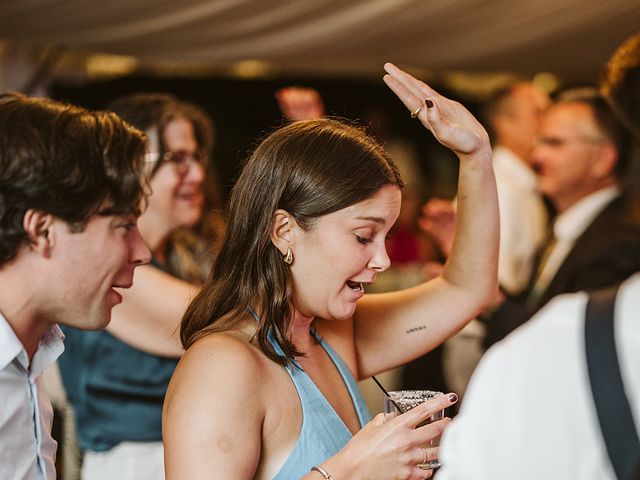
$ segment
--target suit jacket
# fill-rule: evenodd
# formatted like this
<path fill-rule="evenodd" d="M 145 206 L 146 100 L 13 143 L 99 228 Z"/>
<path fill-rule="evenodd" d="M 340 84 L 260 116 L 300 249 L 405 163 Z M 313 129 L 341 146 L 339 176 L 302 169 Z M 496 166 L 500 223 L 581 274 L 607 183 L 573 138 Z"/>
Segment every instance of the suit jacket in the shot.
<path fill-rule="evenodd" d="M 621 195 L 612 201 L 593 221 L 578 239 L 551 281 L 535 305 L 527 305 L 526 300 L 530 293 L 534 281 L 533 274 L 526 291 L 516 297 L 510 297 L 496 310 L 486 316 L 487 330 L 484 345 L 487 348 L 527 321 L 552 298 L 560 294 L 599 289 L 622 281 L 640 269 L 640 203 L 637 198 Z"/>

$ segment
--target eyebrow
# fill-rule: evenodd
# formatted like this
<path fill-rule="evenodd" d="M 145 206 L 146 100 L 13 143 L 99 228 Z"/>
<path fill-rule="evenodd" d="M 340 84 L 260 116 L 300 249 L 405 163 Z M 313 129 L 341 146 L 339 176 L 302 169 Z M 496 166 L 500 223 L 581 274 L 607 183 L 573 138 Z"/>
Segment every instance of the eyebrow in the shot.
<path fill-rule="evenodd" d="M 372 221 L 376 223 L 383 224 L 387 223 L 385 219 L 381 217 L 367 216 L 360 216 L 355 218 L 358 220 L 363 220 Z"/>

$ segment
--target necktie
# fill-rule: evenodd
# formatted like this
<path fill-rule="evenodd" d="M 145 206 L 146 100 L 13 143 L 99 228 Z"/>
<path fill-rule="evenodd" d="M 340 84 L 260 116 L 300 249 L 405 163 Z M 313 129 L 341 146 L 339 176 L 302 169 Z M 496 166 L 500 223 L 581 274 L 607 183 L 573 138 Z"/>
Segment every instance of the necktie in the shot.
<path fill-rule="evenodd" d="M 539 300 L 549 283 L 546 278 L 542 276 L 546 265 L 557 243 L 557 239 L 554 234 L 553 225 L 552 225 L 546 240 L 541 249 L 539 260 L 530 292 L 527 298 L 527 305 L 532 308 L 536 306 Z"/>

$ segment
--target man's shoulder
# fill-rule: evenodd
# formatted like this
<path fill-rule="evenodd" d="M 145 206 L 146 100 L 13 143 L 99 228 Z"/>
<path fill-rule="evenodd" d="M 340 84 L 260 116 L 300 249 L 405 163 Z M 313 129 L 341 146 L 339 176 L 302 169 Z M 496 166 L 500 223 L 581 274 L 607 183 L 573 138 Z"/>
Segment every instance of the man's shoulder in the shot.
<path fill-rule="evenodd" d="M 622 277 L 611 280 L 621 281 L 635 271 L 640 265 L 640 201 L 638 197 L 623 194 L 612 201 L 599 213 L 576 241 L 571 253 L 570 257 L 580 258 L 589 263 L 607 261 L 612 258 L 612 265 L 615 265 L 615 259 L 629 259 L 629 270 L 625 269 Z"/>
<path fill-rule="evenodd" d="M 539 355 L 544 351 L 545 356 L 551 353 L 556 349 L 561 350 L 567 346 L 567 341 L 576 338 L 577 333 L 580 328 L 587 296 L 584 292 L 559 295 L 554 298 L 526 323 L 490 348 L 486 355 L 486 362 L 501 365 L 509 365 L 509 369 L 513 368 L 514 362 L 535 363 L 540 361 Z"/>
<path fill-rule="evenodd" d="M 614 225 L 618 225 L 622 227 L 640 230 L 640 195 L 632 192 L 625 192 L 610 202 L 603 210 L 596 220 L 610 221 Z M 637 240 L 640 242 L 640 238 Z"/>
<path fill-rule="evenodd" d="M 537 337 L 550 337 L 554 338 L 565 335 L 570 332 L 573 332 L 580 322 L 588 296 L 586 292 L 578 292 L 574 293 L 567 293 L 556 296 L 534 315 L 529 323 L 523 327 L 522 331 L 517 334 L 522 337 L 519 341 L 526 341 L 526 336 Z"/>

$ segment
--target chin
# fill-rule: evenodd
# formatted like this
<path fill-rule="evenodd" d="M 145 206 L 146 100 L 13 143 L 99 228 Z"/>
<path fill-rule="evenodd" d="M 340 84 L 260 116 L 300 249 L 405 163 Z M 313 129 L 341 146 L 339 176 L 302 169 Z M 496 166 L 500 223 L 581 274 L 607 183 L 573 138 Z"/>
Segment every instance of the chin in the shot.
<path fill-rule="evenodd" d="M 201 211 L 199 208 L 197 211 L 186 213 L 180 216 L 180 220 L 182 220 L 178 222 L 181 227 L 185 227 L 190 228 L 197 224 L 201 217 Z"/>
<path fill-rule="evenodd" d="M 87 315 L 83 316 L 81 320 L 75 321 L 71 321 L 59 322 L 62 324 L 75 328 L 82 330 L 95 331 L 101 330 L 107 327 L 111 320 L 111 313 L 109 310 L 108 314 L 92 315 Z"/>
<path fill-rule="evenodd" d="M 546 196 L 549 196 L 553 194 L 553 187 L 543 180 L 544 181 L 539 181 L 538 185 L 537 186 L 539 193 Z"/>
<path fill-rule="evenodd" d="M 109 308 L 108 311 L 102 313 L 102 314 L 98 315 L 94 318 L 92 323 L 85 328 L 91 330 L 100 330 L 106 328 L 110 324 L 111 320 L 111 308 Z"/>
<path fill-rule="evenodd" d="M 346 320 L 350 318 L 355 314 L 356 306 L 354 303 L 351 307 L 347 307 L 343 308 L 338 312 L 332 312 L 331 318 L 335 320 L 341 321 Z"/>

